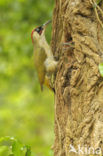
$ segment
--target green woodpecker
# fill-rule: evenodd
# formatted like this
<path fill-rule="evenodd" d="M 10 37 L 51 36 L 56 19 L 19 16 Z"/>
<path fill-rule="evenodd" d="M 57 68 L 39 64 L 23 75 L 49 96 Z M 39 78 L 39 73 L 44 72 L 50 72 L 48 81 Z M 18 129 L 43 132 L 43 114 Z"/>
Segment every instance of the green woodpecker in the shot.
<path fill-rule="evenodd" d="M 32 30 L 31 37 L 34 48 L 34 63 L 37 73 L 41 88 L 42 91 L 43 89 L 43 85 L 45 85 L 49 88 L 53 90 L 54 90 L 53 86 L 51 82 L 51 78 L 56 69 L 57 65 L 57 61 L 54 60 L 54 57 L 50 47 L 47 42 L 45 37 L 45 33 L 46 27 L 51 21 L 49 21 L 43 24 L 43 25 L 36 28 Z"/>

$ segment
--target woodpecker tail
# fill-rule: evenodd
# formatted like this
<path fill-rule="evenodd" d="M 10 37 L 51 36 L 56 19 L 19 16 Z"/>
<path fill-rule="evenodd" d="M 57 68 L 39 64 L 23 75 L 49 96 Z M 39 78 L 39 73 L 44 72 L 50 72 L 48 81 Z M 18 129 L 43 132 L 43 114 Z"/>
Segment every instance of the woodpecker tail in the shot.
<path fill-rule="evenodd" d="M 50 78 L 49 78 L 46 76 L 45 78 L 44 85 L 49 88 L 49 89 L 55 93 L 55 90 L 51 83 Z"/>

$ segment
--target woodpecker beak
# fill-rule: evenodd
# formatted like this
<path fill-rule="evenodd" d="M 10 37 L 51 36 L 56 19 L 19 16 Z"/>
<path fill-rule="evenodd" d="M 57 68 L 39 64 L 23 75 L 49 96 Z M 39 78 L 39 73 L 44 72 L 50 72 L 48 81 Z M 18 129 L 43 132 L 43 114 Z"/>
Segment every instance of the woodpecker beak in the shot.
<path fill-rule="evenodd" d="M 50 20 L 48 21 L 42 25 L 32 30 L 31 37 L 33 44 L 34 42 L 33 36 L 34 32 L 36 32 L 41 36 L 42 35 L 43 36 L 45 32 L 46 28 L 47 25 L 53 21 Z"/>
<path fill-rule="evenodd" d="M 53 21 L 50 20 L 48 21 L 42 25 L 42 28 L 45 29 L 47 25 L 51 23 Z"/>

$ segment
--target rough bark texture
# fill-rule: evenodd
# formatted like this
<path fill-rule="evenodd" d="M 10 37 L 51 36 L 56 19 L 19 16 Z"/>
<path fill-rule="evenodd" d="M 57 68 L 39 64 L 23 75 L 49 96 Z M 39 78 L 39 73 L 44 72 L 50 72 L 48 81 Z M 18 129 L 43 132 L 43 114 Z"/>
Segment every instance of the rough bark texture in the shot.
<path fill-rule="evenodd" d="M 77 155 L 73 153 L 69 153 L 70 145 L 71 144 L 76 148 L 79 143 L 82 146 L 95 147 L 95 151 L 100 146 L 103 150 L 103 79 L 100 75 L 98 69 L 98 64 L 102 61 L 103 51 L 103 30 L 97 20 L 95 14 L 94 10 L 91 5 L 89 0 L 56 0 L 56 2 L 53 17 L 53 22 L 52 45 L 52 49 L 55 56 L 59 61 L 58 65 L 58 69 L 56 75 L 55 86 L 56 90 L 55 99 L 55 132 L 54 155 L 57 156 L 66 156 Z M 62 43 L 72 41 L 74 42 L 74 47 L 63 46 Z"/>

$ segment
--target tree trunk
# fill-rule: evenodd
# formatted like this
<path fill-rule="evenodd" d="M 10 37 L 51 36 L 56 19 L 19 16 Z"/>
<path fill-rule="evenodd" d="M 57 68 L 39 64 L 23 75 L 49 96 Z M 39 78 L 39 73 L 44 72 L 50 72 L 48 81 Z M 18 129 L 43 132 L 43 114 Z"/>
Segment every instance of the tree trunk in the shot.
<path fill-rule="evenodd" d="M 96 15 L 92 5 L 91 6 L 90 0 L 56 0 L 55 9 L 54 8 L 53 19 L 52 48 L 53 52 L 55 56 L 58 61 L 58 67 L 56 75 L 55 84 L 55 132 L 54 155 L 57 156 L 71 156 L 78 155 L 82 156 L 83 154 L 88 155 L 88 148 L 93 147 L 96 152 L 99 148 L 103 149 L 103 79 L 100 75 L 98 69 L 98 64 L 102 61 L 103 53 L 103 29 L 100 25 L 96 17 Z M 66 42 L 74 42 L 70 46 L 62 44 Z M 75 152 L 70 152 L 71 148 L 71 144 L 77 151 Z M 78 148 L 80 147 L 86 148 L 81 151 Z M 91 151 L 90 155 L 94 154 L 92 150 Z"/>

